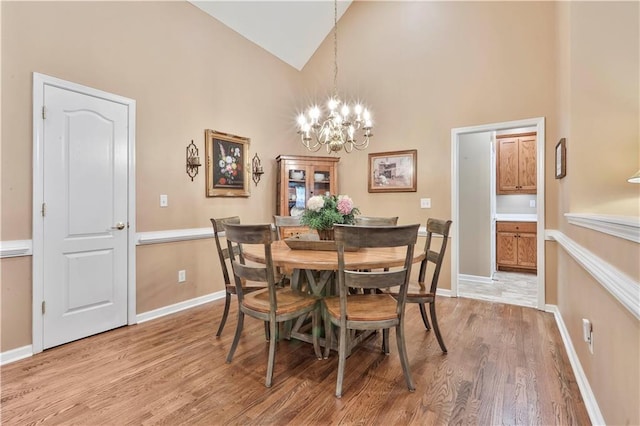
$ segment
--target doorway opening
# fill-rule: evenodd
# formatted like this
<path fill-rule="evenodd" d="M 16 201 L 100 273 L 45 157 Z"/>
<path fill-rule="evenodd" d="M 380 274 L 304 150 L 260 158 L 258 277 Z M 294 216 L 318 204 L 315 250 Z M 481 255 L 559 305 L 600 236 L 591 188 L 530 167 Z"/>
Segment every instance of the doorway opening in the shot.
<path fill-rule="evenodd" d="M 452 286 L 451 291 L 454 296 L 465 296 L 535 307 L 539 309 L 545 309 L 544 276 L 544 174 L 545 121 L 543 117 L 522 120 L 452 129 L 452 211 L 453 225 L 451 247 Z M 517 197 L 498 201 L 496 194 L 500 193 L 496 176 L 496 156 L 493 151 L 498 136 L 521 133 L 525 130 L 536 135 L 535 156 L 535 180 L 537 187 L 534 194 L 529 194 L 526 200 Z M 532 270 L 535 274 L 525 274 L 515 269 L 518 273 L 498 271 L 496 253 L 500 254 L 496 242 L 497 223 L 519 227 L 519 223 L 508 220 L 516 218 L 508 216 L 509 205 L 513 200 L 530 206 L 532 233 L 527 234 L 517 229 L 499 229 L 503 231 L 510 231 L 514 242 L 521 236 L 523 241 L 522 248 L 528 244 L 538 261 Z M 510 294 L 512 290 L 527 287 L 529 294 L 522 293 L 525 299 L 511 301 L 500 296 L 501 291 Z M 463 272 L 461 268 L 461 259 L 465 262 Z"/>

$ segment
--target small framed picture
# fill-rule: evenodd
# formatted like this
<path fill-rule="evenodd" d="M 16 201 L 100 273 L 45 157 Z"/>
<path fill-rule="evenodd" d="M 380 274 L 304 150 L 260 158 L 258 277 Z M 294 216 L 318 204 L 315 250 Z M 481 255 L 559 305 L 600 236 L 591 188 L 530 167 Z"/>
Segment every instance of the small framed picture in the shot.
<path fill-rule="evenodd" d="M 369 154 L 368 181 L 368 192 L 372 193 L 381 192 L 416 192 L 417 188 L 417 150 L 400 151 L 375 153 Z"/>
<path fill-rule="evenodd" d="M 555 178 L 560 179 L 566 176 L 566 139 L 562 138 L 558 143 L 555 148 Z"/>
<path fill-rule="evenodd" d="M 250 193 L 249 183 L 250 179 L 248 162 L 250 139 L 207 129 L 205 133 L 206 175 L 206 197 L 248 197 Z"/>

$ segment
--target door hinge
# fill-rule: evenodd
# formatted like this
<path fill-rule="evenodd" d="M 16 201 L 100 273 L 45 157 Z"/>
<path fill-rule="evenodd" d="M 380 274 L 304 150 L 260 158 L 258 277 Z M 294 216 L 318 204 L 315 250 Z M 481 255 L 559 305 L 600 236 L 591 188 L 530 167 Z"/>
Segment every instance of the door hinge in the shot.
<path fill-rule="evenodd" d="M 42 301 L 42 306 L 41 304 L 42 309 L 42 313 L 44 316 L 45 312 L 45 301 Z"/>
<path fill-rule="evenodd" d="M 46 213 L 46 203 L 42 203 L 41 210 L 42 217 L 45 217 Z"/>
<path fill-rule="evenodd" d="M 46 119 L 46 110 L 45 106 L 42 106 L 42 118 L 45 119 Z"/>

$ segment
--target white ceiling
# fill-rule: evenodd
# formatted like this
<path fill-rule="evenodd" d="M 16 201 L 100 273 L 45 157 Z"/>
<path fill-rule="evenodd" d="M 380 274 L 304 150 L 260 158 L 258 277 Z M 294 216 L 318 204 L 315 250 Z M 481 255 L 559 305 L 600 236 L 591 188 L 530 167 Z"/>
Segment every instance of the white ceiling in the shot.
<path fill-rule="evenodd" d="M 268 0 L 246 1 L 242 0 L 226 1 L 212 0 L 208 1 L 189 1 L 194 5 L 256 44 L 295 68 L 301 70 L 334 26 L 334 2 L 330 0 L 306 0 L 272 1 Z M 350 5 L 352 0 L 340 0 L 337 7 L 339 19 Z"/>

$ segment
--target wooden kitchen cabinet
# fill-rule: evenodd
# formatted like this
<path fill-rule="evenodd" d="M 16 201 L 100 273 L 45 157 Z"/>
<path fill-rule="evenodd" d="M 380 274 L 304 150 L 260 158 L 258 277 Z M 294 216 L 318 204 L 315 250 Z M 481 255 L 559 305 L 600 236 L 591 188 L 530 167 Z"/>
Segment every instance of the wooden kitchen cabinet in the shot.
<path fill-rule="evenodd" d="M 536 222 L 514 222 L 498 221 L 496 224 L 496 254 L 497 270 L 535 271 L 537 267 L 537 238 Z"/>
<path fill-rule="evenodd" d="M 276 215 L 285 216 L 296 216 L 302 214 L 307 202 L 310 197 L 315 195 L 338 194 L 338 184 L 337 167 L 340 157 L 325 157 L 281 155 L 276 158 L 277 164 Z"/>
<path fill-rule="evenodd" d="M 505 137 L 498 136 L 497 141 L 497 155 L 496 164 L 497 168 L 496 172 L 497 176 L 497 195 L 510 194 L 535 194 L 537 191 L 537 158 L 536 133 L 526 133 L 528 134 L 512 135 Z"/>

